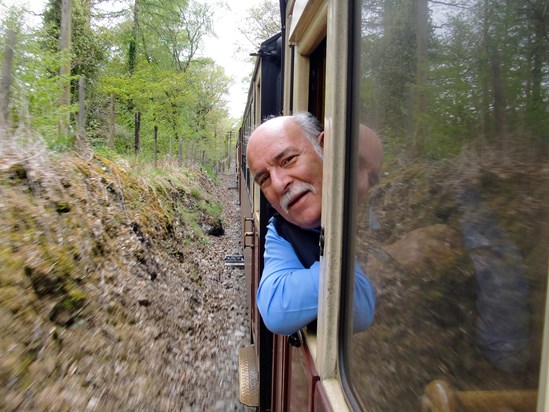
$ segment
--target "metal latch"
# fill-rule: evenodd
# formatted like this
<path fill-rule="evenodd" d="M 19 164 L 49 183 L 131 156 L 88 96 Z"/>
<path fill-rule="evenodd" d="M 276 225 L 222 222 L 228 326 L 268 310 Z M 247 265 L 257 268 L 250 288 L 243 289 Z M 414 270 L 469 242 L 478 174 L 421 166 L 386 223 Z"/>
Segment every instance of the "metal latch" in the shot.
<path fill-rule="evenodd" d="M 323 256 L 324 254 L 325 235 L 325 231 L 323 225 L 320 230 L 319 243 L 320 252 L 320 256 Z"/>
<path fill-rule="evenodd" d="M 287 340 L 290 345 L 297 348 L 301 347 L 302 343 L 302 338 L 301 331 L 298 331 L 293 334 L 288 336 Z"/>

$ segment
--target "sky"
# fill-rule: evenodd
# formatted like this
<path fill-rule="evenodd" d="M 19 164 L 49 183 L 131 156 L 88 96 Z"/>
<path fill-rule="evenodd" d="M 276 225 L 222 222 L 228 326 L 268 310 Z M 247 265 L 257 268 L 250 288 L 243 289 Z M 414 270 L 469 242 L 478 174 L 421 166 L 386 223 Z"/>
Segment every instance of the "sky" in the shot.
<path fill-rule="evenodd" d="M 246 41 L 238 30 L 238 26 L 249 8 L 260 1 L 258 0 L 224 0 L 228 8 L 216 7 L 214 22 L 215 37 L 210 37 L 204 41 L 202 56 L 213 58 L 217 64 L 223 67 L 226 74 L 233 80 L 227 97 L 229 116 L 238 120 L 243 113 L 247 97 L 248 83 L 243 83 L 242 79 L 247 79 L 253 69 L 253 65 L 246 55 L 236 53 L 236 43 L 246 44 Z M 27 6 L 27 9 L 36 14 L 42 13 L 45 0 L 0 0 L 5 5 L 16 4 L 20 6 Z M 215 6 L 219 4 L 219 0 L 198 0 Z"/>
<path fill-rule="evenodd" d="M 227 10 L 217 9 L 214 27 L 217 34 L 217 38 L 209 38 L 205 43 L 205 48 L 204 55 L 213 58 L 220 66 L 224 67 L 225 73 L 233 79 L 229 95 L 229 113 L 231 117 L 238 118 L 243 114 L 247 97 L 249 83 L 243 83 L 242 80 L 247 79 L 254 68 L 247 55 L 239 54 L 236 53 L 236 44 L 238 43 L 247 45 L 246 41 L 238 30 L 238 26 L 246 12 L 251 6 L 258 3 L 259 0 L 225 0 L 231 10 Z M 215 4 L 216 0 L 203 0 L 206 2 Z"/>

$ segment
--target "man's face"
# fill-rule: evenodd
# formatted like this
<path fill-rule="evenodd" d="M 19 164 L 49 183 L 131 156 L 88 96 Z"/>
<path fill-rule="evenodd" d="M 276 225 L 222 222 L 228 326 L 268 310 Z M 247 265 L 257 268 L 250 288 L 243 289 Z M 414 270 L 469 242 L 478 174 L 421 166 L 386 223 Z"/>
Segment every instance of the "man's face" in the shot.
<path fill-rule="evenodd" d="M 270 120 L 259 127 L 252 135 L 248 143 L 247 151 L 248 165 L 261 189 L 269 202 L 286 220 L 300 227 L 307 229 L 319 227 L 321 218 L 322 178 L 322 158 L 300 127 L 296 125 L 290 117 L 283 117 Z"/>

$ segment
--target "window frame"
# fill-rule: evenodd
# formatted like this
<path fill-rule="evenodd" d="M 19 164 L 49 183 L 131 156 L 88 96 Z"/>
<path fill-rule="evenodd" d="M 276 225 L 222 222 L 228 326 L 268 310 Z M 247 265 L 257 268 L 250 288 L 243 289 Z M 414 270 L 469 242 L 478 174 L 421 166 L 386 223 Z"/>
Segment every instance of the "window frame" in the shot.
<path fill-rule="evenodd" d="M 352 410 L 361 410 L 350 378 L 351 352 L 353 297 L 355 270 L 357 210 L 357 193 L 355 189 L 357 185 L 358 158 L 356 154 L 358 151 L 360 88 L 355 86 L 360 83 L 360 48 L 361 0 L 348 0 L 349 17 L 347 24 L 347 45 L 348 51 L 347 60 L 347 92 L 346 129 L 344 145 L 346 146 L 344 192 L 343 214 L 342 261 L 340 276 L 341 288 L 340 311 L 340 318 L 338 334 L 338 369 L 342 387 L 347 402 Z"/>

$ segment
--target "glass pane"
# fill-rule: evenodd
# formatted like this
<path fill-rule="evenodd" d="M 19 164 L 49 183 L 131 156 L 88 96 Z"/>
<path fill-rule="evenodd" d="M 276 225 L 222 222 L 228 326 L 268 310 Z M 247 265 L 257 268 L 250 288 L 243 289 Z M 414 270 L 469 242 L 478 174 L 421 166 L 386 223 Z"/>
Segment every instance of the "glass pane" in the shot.
<path fill-rule="evenodd" d="M 431 410 L 433 386 L 452 394 L 457 410 L 516 410 L 516 402 L 527 411 L 535 409 L 540 367 L 548 270 L 549 234 L 549 109 L 549 46 L 546 32 L 549 22 L 545 1 L 473 0 L 454 2 L 432 2 L 425 0 L 363 0 L 360 56 L 360 119 L 363 126 L 359 149 L 359 217 L 356 240 L 358 261 L 376 289 L 376 312 L 371 327 L 350 337 L 350 384 L 361 406 L 369 411 L 414 411 Z M 383 149 L 383 164 L 380 170 L 381 155 L 374 132 L 379 136 Z M 508 408 L 496 406 L 509 401 Z"/>

